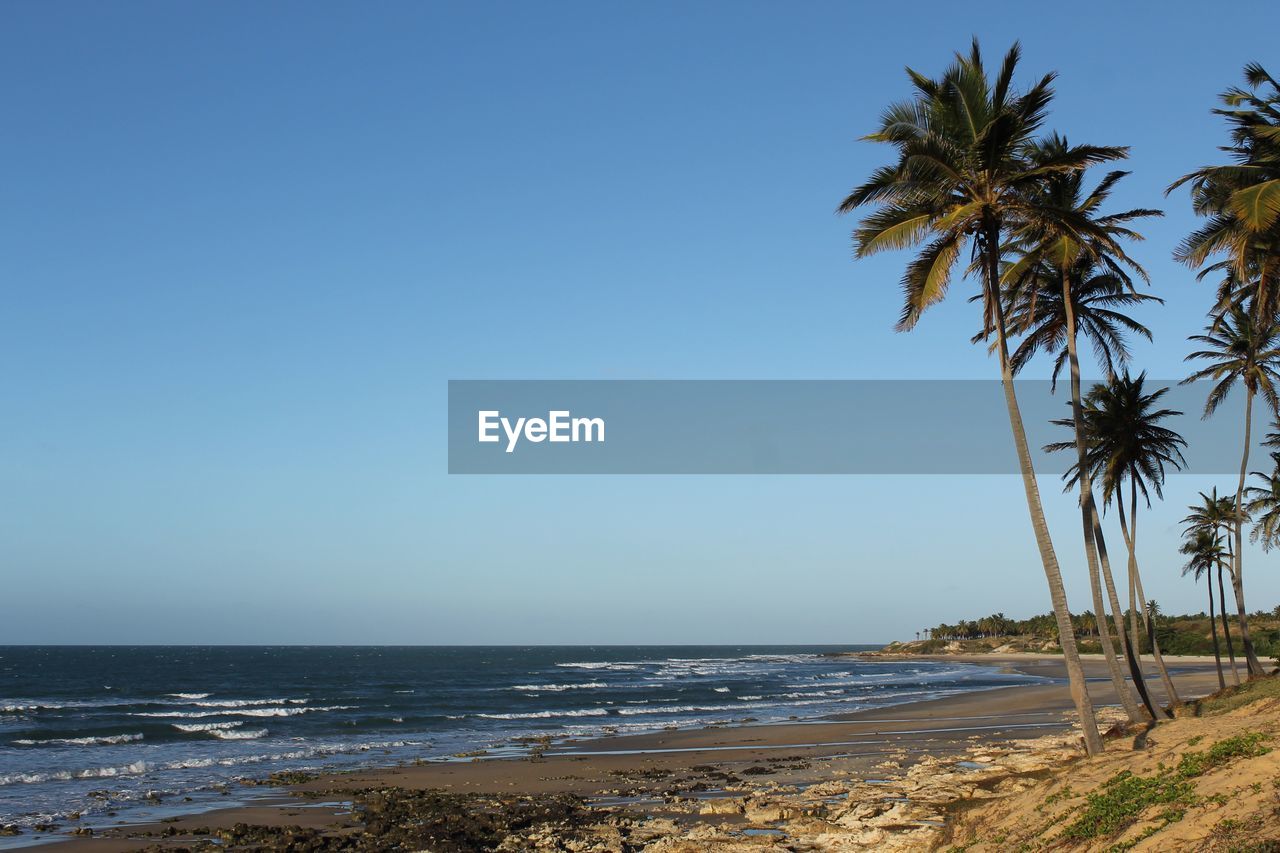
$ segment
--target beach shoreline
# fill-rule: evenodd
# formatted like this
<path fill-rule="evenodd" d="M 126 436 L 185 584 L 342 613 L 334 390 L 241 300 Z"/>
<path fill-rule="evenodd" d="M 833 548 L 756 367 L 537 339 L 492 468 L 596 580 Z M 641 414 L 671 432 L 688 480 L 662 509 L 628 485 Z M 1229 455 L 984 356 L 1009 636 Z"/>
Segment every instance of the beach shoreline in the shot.
<path fill-rule="evenodd" d="M 727 801 L 739 806 L 772 790 L 804 790 L 832 783 L 867 783 L 898 778 L 920 763 L 957 758 L 980 746 L 1069 736 L 1071 704 L 1059 655 L 1013 655 L 935 656 L 944 660 L 1001 667 L 1053 681 L 975 691 L 815 719 L 630 734 L 545 744 L 524 758 L 478 756 L 471 760 L 373 768 L 319 775 L 247 805 L 172 818 L 164 822 L 95 829 L 94 837 L 45 836 L 40 849 L 112 853 L 148 845 L 175 846 L 241 825 L 279 830 L 287 826 L 322 832 L 351 821 L 351 801 L 339 792 L 379 790 L 436 791 L 467 797 L 579 797 L 588 810 L 671 821 L 670 832 L 688 833 L 702 826 L 742 823 L 744 833 L 754 824 L 745 813 L 719 811 Z M 1217 686 L 1211 662 L 1176 660 L 1170 662 L 1187 698 L 1211 693 Z M 1096 703 L 1104 707 L 1114 702 L 1103 662 L 1085 661 Z"/>

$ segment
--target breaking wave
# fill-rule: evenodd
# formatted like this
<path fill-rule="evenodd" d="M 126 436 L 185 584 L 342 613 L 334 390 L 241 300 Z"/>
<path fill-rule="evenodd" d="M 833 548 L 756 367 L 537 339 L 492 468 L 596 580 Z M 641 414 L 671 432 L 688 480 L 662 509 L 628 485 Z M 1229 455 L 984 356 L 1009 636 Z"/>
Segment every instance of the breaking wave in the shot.
<path fill-rule="evenodd" d="M 244 708 L 242 707 L 219 710 L 199 711 L 132 712 L 129 716 L 156 718 L 202 718 L 220 716 L 279 717 L 294 716 L 307 713 L 356 709 L 357 706 L 345 705 L 336 706 Z"/>
<path fill-rule="evenodd" d="M 140 741 L 144 739 L 143 733 L 105 736 L 91 736 L 74 738 L 18 739 L 11 742 L 16 745 L 29 746 L 61 745 L 72 746 L 113 745 Z"/>
<path fill-rule="evenodd" d="M 239 727 L 243 725 L 243 721 L 233 721 L 231 722 L 220 722 L 189 724 L 175 723 L 171 724 L 175 729 L 185 732 L 203 732 L 221 730 L 225 730 Z"/>
<path fill-rule="evenodd" d="M 559 717 L 573 717 L 604 716 L 609 714 L 608 709 L 602 708 L 566 710 L 554 711 L 550 710 L 544 711 L 515 713 L 489 714 L 476 714 L 475 716 L 487 719 L 510 720 L 533 719 L 547 719 Z"/>

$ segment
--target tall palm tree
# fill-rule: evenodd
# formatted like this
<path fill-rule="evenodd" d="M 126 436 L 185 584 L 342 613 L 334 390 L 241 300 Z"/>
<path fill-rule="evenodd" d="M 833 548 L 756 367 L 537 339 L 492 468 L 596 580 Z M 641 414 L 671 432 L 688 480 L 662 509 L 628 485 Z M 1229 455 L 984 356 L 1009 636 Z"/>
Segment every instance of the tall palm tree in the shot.
<path fill-rule="evenodd" d="M 1231 143 L 1223 148 L 1232 162 L 1224 165 L 1205 166 L 1177 180 L 1166 192 L 1189 183 L 1194 211 L 1209 221 L 1183 240 L 1174 257 L 1193 267 L 1203 267 L 1213 256 L 1224 256 L 1224 260 L 1204 267 L 1201 277 L 1215 270 L 1225 273 L 1219 295 L 1220 309 L 1252 297 L 1259 316 L 1274 316 L 1280 307 L 1280 84 L 1258 63 L 1246 65 L 1244 75 L 1247 88 L 1233 87 L 1220 95 L 1224 107 L 1212 111 L 1228 120 Z"/>
<path fill-rule="evenodd" d="M 1220 617 L 1230 662 L 1230 669 L 1235 685 L 1240 682 L 1226 608 L 1226 601 L 1223 580 L 1223 570 L 1232 571 L 1233 550 L 1230 538 L 1235 528 L 1236 511 L 1235 502 L 1229 497 L 1219 497 L 1216 486 L 1210 494 L 1200 493 L 1202 504 L 1189 506 L 1190 514 L 1182 520 L 1191 530 L 1208 533 L 1219 538 L 1219 542 L 1226 542 L 1226 559 L 1218 561 L 1217 574 L 1220 607 Z"/>
<path fill-rule="evenodd" d="M 1096 359 L 1108 377 L 1130 360 L 1124 331 L 1151 338 L 1150 331 L 1121 310 L 1160 299 L 1137 293 L 1129 271 L 1146 279 L 1145 270 L 1122 253 L 1096 239 L 1079 240 L 1076 233 L 1057 228 L 1051 223 L 1034 223 L 1014 240 L 1018 255 L 1004 273 L 1009 329 L 1024 337 L 1012 355 L 1013 371 L 1019 373 L 1039 351 L 1055 355 L 1051 377 L 1053 388 L 1065 363 L 1069 369 L 1074 447 L 1077 459 L 1083 537 L 1095 612 L 1106 616 L 1100 575 L 1110 572 L 1109 562 L 1101 567 L 1094 521 L 1095 509 L 1091 479 L 1086 466 L 1078 338 L 1081 334 L 1091 343 Z M 1119 238 L 1142 239 L 1125 224 L 1143 217 L 1159 215 L 1159 211 L 1140 209 L 1104 215 L 1099 210 L 1126 172 L 1111 171 L 1091 190 L 1086 190 L 1083 170 L 1049 176 L 1039 185 L 1038 200 L 1045 205 L 1068 210 L 1092 220 L 1115 243 Z M 1126 684 L 1104 619 L 1099 628 L 1099 640 L 1117 696 L 1131 722 L 1144 719 Z M 1112 612 L 1134 683 L 1151 717 L 1157 716 L 1143 682 L 1137 659 L 1124 641 L 1123 623 L 1116 600 Z M 1032 149 L 1034 159 L 1053 159 L 1069 148 L 1066 139 L 1055 135 Z"/>
<path fill-rule="evenodd" d="M 1245 67 L 1246 88 L 1233 87 L 1222 94 L 1223 107 L 1213 111 L 1226 118 L 1230 127 L 1230 144 L 1223 148 L 1232 161 L 1228 164 L 1202 167 L 1178 180 L 1168 190 L 1190 183 L 1193 209 L 1208 222 L 1186 238 L 1175 253 L 1175 258 L 1193 267 L 1202 267 L 1201 277 L 1218 270 L 1223 273 L 1216 318 L 1209 334 L 1199 338 L 1217 350 L 1224 341 L 1212 341 L 1224 323 L 1230 327 L 1224 331 L 1241 345 L 1250 337 L 1259 355 L 1272 335 L 1280 302 L 1280 84 L 1260 65 L 1253 63 Z M 1231 574 L 1246 659 L 1251 677 L 1263 673 L 1249 634 L 1242 582 L 1244 486 L 1248 464 L 1252 398 L 1259 390 L 1258 376 L 1251 385 L 1245 375 L 1252 366 L 1248 354 L 1240 351 L 1236 368 L 1226 368 L 1212 378 L 1219 379 L 1237 371 L 1246 386 L 1245 438 L 1235 503 L 1237 513 Z M 1222 401 L 1211 395 L 1206 415 Z M 1199 357 L 1220 358 L 1221 353 Z M 1209 264 L 1214 256 L 1224 259 Z"/>
<path fill-rule="evenodd" d="M 1217 673 L 1220 689 L 1225 689 L 1226 685 L 1222 666 L 1219 641 L 1216 627 L 1212 575 L 1214 567 L 1220 567 L 1224 559 L 1224 551 L 1217 533 L 1208 530 L 1191 528 L 1186 533 L 1187 541 L 1180 547 L 1179 552 L 1190 557 L 1183 569 L 1183 575 L 1194 572 L 1194 580 L 1199 581 L 1202 575 L 1206 576 L 1206 585 L 1209 603 L 1208 611 Z"/>
<path fill-rule="evenodd" d="M 994 337 L 1008 415 L 1030 517 L 1054 609 L 1073 699 L 1082 724 L 1086 750 L 1092 755 L 1103 749 L 1075 643 L 1061 574 L 1044 514 L 1014 386 L 1000 283 L 1004 239 L 1035 221 L 1048 222 L 1107 243 L 1114 242 L 1085 217 L 1029 203 L 1027 199 L 1045 177 L 1126 156 L 1125 149 L 1075 145 L 1055 158 L 1032 162 L 1026 151 L 1046 118 L 1054 74 L 1047 75 L 1019 95 L 1011 89 L 1021 50 L 1016 43 L 1008 52 L 994 80 L 988 76 L 976 38 L 968 55 L 959 54 L 938 80 L 907 69 L 914 91 L 910 100 L 889 107 L 882 115 L 879 129 L 865 138 L 894 147 L 897 161 L 876 170 L 866 182 L 852 190 L 837 209 L 844 214 L 869 204 L 877 207 L 860 221 L 853 234 L 857 257 L 926 244 L 903 275 L 904 305 L 897 328 L 910 331 L 927 308 L 943 299 L 963 249 L 968 245 L 982 289 L 983 330 Z"/>
<path fill-rule="evenodd" d="M 1138 494 L 1142 494 L 1149 508 L 1151 494 L 1161 497 L 1167 467 L 1180 468 L 1185 462 L 1180 451 L 1186 442 L 1174 431 L 1162 426 L 1160 422 L 1181 412 L 1155 408 L 1169 389 L 1163 388 L 1147 394 L 1144 373 L 1135 378 L 1125 373 L 1104 384 L 1095 385 L 1087 396 L 1084 418 L 1089 445 L 1087 467 L 1101 478 L 1104 505 L 1115 499 L 1123 538 L 1128 548 L 1130 642 L 1136 655 L 1140 647 L 1139 620 L 1143 623 L 1162 682 L 1172 705 L 1180 702 L 1174 683 L 1168 673 L 1154 629 L 1154 623 L 1141 603 L 1145 600 L 1137 556 Z M 1126 516 L 1122 487 L 1127 481 L 1130 494 L 1130 510 Z"/>
<path fill-rule="evenodd" d="M 1212 380 L 1215 384 L 1208 394 L 1203 417 L 1210 417 L 1226 399 L 1237 383 L 1245 388 L 1245 415 L 1243 447 L 1235 501 L 1233 569 L 1231 575 L 1241 633 L 1241 640 L 1250 677 L 1265 673 L 1255 653 L 1248 626 L 1242 579 L 1243 555 L 1244 493 L 1250 450 L 1253 401 L 1260 394 L 1275 413 L 1280 405 L 1280 375 L 1276 372 L 1280 363 L 1280 326 L 1272 314 L 1257 314 L 1254 301 L 1235 303 L 1210 323 L 1205 334 L 1189 337 L 1206 348 L 1187 355 L 1186 360 L 1202 360 L 1210 362 L 1208 366 L 1194 372 L 1183 381 Z"/>

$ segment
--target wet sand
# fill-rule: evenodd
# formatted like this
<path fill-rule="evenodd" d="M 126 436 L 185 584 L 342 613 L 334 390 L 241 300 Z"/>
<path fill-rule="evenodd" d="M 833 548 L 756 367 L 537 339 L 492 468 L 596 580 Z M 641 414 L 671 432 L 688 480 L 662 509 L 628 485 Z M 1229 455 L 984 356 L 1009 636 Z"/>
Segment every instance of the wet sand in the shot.
<path fill-rule="evenodd" d="M 147 844 L 170 844 L 154 834 L 237 825 L 325 827 L 346 819 L 347 805 L 335 791 L 388 787 L 472 794 L 575 794 L 600 805 L 623 806 L 649 814 L 662 813 L 662 802 L 681 797 L 714 798 L 726 784 L 809 786 L 836 779 L 870 779 L 911 766 L 922 757 L 956 755 L 981 742 L 1000 742 L 1063 732 L 1074 712 L 1065 683 L 999 688 L 808 721 L 650 733 L 554 744 L 537 760 L 511 758 L 440 762 L 327 775 L 291 788 L 295 796 L 274 796 L 247 806 L 225 809 L 155 824 L 104 830 L 108 837 L 67 839 L 41 848 L 59 850 L 69 846 L 87 853 L 132 850 Z M 1169 659 L 1171 673 L 1184 699 L 1207 695 L 1218 688 L 1211 660 Z M 1047 678 L 1065 678 L 1062 658 L 1045 655 L 981 656 L 971 661 Z M 1086 674 L 1095 704 L 1103 706 L 1116 702 L 1104 662 L 1086 659 Z M 1159 702 L 1164 699 L 1158 676 L 1151 670 L 1147 681 Z M 946 660 L 969 660 L 955 656 L 942 656 Z"/>

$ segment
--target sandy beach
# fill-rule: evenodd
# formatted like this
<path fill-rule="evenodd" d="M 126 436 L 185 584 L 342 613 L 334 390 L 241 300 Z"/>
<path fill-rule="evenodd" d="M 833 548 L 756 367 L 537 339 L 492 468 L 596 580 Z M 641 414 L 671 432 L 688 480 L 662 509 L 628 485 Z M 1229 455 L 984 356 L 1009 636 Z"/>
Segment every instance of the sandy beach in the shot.
<path fill-rule="evenodd" d="M 569 825 L 587 825 L 604 818 L 629 827 L 627 844 L 579 849 L 646 849 L 646 845 L 738 827 L 743 843 L 763 844 L 778 840 L 767 819 L 781 815 L 743 806 L 772 792 L 820 791 L 827 785 L 847 796 L 848 786 L 894 784 L 922 763 L 962 759 L 976 749 L 1036 741 L 1074 750 L 1069 723 L 1071 704 L 1065 683 L 1000 688 L 815 720 L 663 732 L 549 744 L 541 754 L 521 759 L 485 758 L 376 769 L 312 778 L 289 787 L 289 794 L 268 796 L 250 805 L 171 819 L 163 823 L 102 830 L 91 837 L 57 840 L 43 850 L 121 851 L 159 845 L 164 848 L 187 847 L 229 830 L 242 843 L 261 827 L 336 837 L 359 830 L 352 816 L 353 791 L 439 792 L 473 799 L 431 802 L 433 809 L 493 810 L 501 801 L 486 798 L 532 797 L 534 802 L 559 802 L 556 797 L 570 796 Z M 1186 699 L 1209 694 L 1218 688 L 1211 661 L 1191 659 L 1172 662 L 1173 675 Z M 983 655 L 980 662 L 1046 678 L 1063 678 L 1062 659 L 1047 655 L 1012 655 L 996 659 Z M 1085 661 L 1094 701 L 1104 708 L 1114 701 L 1102 661 Z M 269 846 L 279 840 L 270 830 L 248 846 Z M 1159 693 L 1159 680 L 1152 672 L 1150 682 Z"/>

